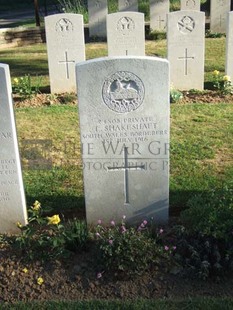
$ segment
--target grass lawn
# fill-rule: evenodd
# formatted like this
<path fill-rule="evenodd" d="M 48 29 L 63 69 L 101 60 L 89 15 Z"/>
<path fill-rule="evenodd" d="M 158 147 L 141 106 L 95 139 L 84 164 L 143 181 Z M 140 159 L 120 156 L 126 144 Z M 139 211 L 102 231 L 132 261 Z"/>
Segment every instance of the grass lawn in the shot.
<path fill-rule="evenodd" d="M 42 309 L 51 310 L 55 309 L 58 310 L 68 309 L 71 310 L 79 309 L 86 310 L 100 310 L 104 309 L 115 310 L 140 310 L 144 309 L 149 310 L 186 310 L 184 309 L 193 310 L 203 310 L 201 309 L 210 310 L 228 310 L 232 309 L 233 305 L 233 300 L 229 299 L 199 298 L 195 299 L 191 298 L 185 301 L 181 300 L 161 300 L 153 301 L 139 300 L 134 302 L 124 301 L 124 303 L 117 301 L 88 301 L 66 302 L 57 302 L 35 303 L 30 303 L 24 304 L 20 303 L 15 305 L 5 306 L 1 309 L 8 309 L 27 310 L 31 309 L 36 310 L 44 310 Z"/>

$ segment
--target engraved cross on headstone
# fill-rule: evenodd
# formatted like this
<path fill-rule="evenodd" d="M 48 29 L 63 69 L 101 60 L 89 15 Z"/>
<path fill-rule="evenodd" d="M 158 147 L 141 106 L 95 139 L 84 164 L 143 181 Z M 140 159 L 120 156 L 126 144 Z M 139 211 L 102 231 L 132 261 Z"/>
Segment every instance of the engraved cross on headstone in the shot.
<path fill-rule="evenodd" d="M 103 26 L 103 21 L 102 20 L 98 18 L 98 21 L 96 21 L 92 24 L 94 24 L 96 28 L 97 35 L 101 35 Z"/>
<path fill-rule="evenodd" d="M 188 60 L 190 59 L 194 59 L 196 58 L 192 56 L 188 56 L 188 50 L 189 49 L 185 48 L 185 56 L 183 57 L 178 57 L 179 60 L 184 60 L 185 62 L 185 75 L 188 75 Z"/>
<path fill-rule="evenodd" d="M 225 22 L 225 18 L 224 17 L 223 18 L 221 14 L 219 17 L 219 24 L 220 28 L 222 25 L 222 21 L 224 23 Z"/>
<path fill-rule="evenodd" d="M 124 186 L 125 200 L 125 204 L 129 204 L 129 170 L 145 170 L 145 165 L 130 165 L 128 161 L 128 147 L 124 147 L 124 152 L 123 156 L 124 161 L 124 165 L 119 167 L 108 167 L 108 170 L 111 171 L 116 171 L 123 170 L 124 172 Z"/>
<path fill-rule="evenodd" d="M 69 69 L 69 64 L 74 63 L 75 63 L 75 60 L 68 60 L 68 53 L 69 52 L 65 51 L 65 60 L 63 61 L 59 61 L 59 64 L 65 64 L 66 66 L 66 78 L 68 79 L 70 78 Z"/>
<path fill-rule="evenodd" d="M 159 16 L 157 21 L 158 23 L 158 28 L 161 29 L 162 28 L 162 24 L 166 23 L 165 22 L 165 20 L 160 17 L 162 16 Z M 164 27 L 165 29 L 165 26 Z"/>

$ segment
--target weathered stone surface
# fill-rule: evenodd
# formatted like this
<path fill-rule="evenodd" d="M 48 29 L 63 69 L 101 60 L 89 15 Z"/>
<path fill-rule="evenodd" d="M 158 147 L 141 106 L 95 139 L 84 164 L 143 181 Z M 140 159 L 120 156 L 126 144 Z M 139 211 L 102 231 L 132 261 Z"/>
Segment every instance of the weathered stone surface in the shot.
<path fill-rule="evenodd" d="M 181 10 L 193 10 L 200 11 L 200 0 L 181 0 Z"/>
<path fill-rule="evenodd" d="M 204 73 L 205 31 L 205 16 L 204 12 L 192 11 L 176 11 L 168 14 L 167 44 L 167 49 L 168 53 L 167 55 L 170 65 L 171 82 L 174 87 L 181 90 L 197 89 L 202 90 L 204 86 Z"/>
<path fill-rule="evenodd" d="M 150 0 L 150 27 L 152 30 L 165 31 L 166 31 L 167 21 L 167 16 L 165 16 L 169 13 L 169 9 L 170 3 L 169 5 L 169 0 Z"/>
<path fill-rule="evenodd" d="M 52 93 L 72 92 L 76 92 L 75 69 L 75 63 L 85 60 L 84 28 L 83 25 L 83 16 L 79 14 L 56 14 L 45 17 L 46 38 L 47 44 L 48 62 L 49 66 L 50 86 Z"/>
<path fill-rule="evenodd" d="M 154 218 L 156 222 L 166 222 L 168 218 L 169 194 L 169 149 L 169 66 L 167 60 L 151 57 L 129 57 L 103 58 L 76 65 L 80 123 L 81 133 L 86 211 L 88 224 L 97 223 L 98 218 L 107 221 L 114 220 L 119 222 L 125 214 L 129 223 L 137 223 L 144 219 Z"/>
<path fill-rule="evenodd" d="M 0 151 L 0 233 L 11 233 L 20 232 L 15 223 L 19 222 L 24 226 L 27 222 L 27 217 L 25 197 L 23 184 L 17 138 L 15 122 L 12 99 L 11 81 L 10 79 L 9 66 L 5 64 L 0 64 L 0 146 L 1 144 Z"/>
<path fill-rule="evenodd" d="M 118 0 L 118 5 L 119 11 L 131 11 L 138 12 L 138 0 Z"/>
<path fill-rule="evenodd" d="M 230 0 L 212 0 L 210 3 L 210 28 L 211 32 L 225 33 L 226 32 L 227 14 L 230 10 L 231 2 Z"/>
<path fill-rule="evenodd" d="M 107 0 L 88 0 L 88 4 L 89 24 L 89 33 L 90 37 L 98 37 L 105 38 L 107 34 L 106 31 L 106 18 L 108 13 L 108 9 Z"/>
<path fill-rule="evenodd" d="M 225 65 L 226 69 L 225 69 L 227 76 L 228 74 L 231 78 L 232 83 L 233 81 L 233 12 L 229 12 L 228 15 L 227 31 L 226 38 L 226 63 Z"/>
<path fill-rule="evenodd" d="M 145 33 L 144 18 L 144 14 L 140 13 L 130 12 L 118 12 L 120 13 L 109 14 L 107 17 L 107 32 L 108 52 L 108 56 L 127 56 L 131 55 L 138 56 L 145 56 Z"/>

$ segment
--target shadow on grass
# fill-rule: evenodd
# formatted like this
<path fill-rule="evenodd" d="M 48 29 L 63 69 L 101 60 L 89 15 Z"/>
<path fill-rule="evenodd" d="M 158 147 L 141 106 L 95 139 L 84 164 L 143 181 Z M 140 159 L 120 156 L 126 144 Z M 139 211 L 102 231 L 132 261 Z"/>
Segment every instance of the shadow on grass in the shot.
<path fill-rule="evenodd" d="M 48 63 L 47 59 L 45 60 L 41 60 L 38 62 L 34 62 L 32 66 L 28 60 L 23 61 L 20 59 L 6 59 L 1 62 L 7 63 L 10 66 L 11 76 L 16 77 L 21 77 L 25 75 L 36 76 L 48 76 Z"/>
<path fill-rule="evenodd" d="M 207 81 L 208 82 L 204 82 L 204 89 L 207 90 L 215 90 L 214 85 L 213 87 L 213 82 Z"/>
<path fill-rule="evenodd" d="M 56 195 L 47 196 L 38 194 L 38 196 L 37 197 L 33 197 L 26 194 L 26 196 L 27 206 L 30 207 L 37 199 L 41 204 L 42 208 L 44 207 L 49 210 L 47 215 L 50 215 L 59 214 L 65 218 L 66 220 L 76 218 L 81 220 L 86 218 L 85 211 L 85 205 L 84 196 L 79 196 L 81 197 L 75 196 L 54 196 Z"/>
<path fill-rule="evenodd" d="M 201 191 L 195 190 L 189 190 L 185 191 L 179 190 L 170 190 L 170 194 L 169 201 L 170 199 L 169 208 L 169 215 L 172 216 L 179 216 L 181 212 L 185 210 L 187 208 L 187 204 L 189 200 L 193 197 L 197 195 L 208 195 L 209 191 L 205 190 Z"/>
<path fill-rule="evenodd" d="M 15 22 L 9 23 L 11 22 L 1 25 L 0 24 L 0 29 L 7 28 L 14 28 L 22 26 L 25 27 L 36 27 L 35 19 L 25 19 L 27 20 L 17 21 L 19 22 Z"/>
<path fill-rule="evenodd" d="M 71 218 L 85 219 L 86 216 L 85 211 L 85 196 L 73 196 L 57 195 L 59 196 L 53 195 L 49 196 L 43 195 L 38 194 L 38 196 L 34 197 L 27 195 L 26 196 L 27 203 L 28 207 L 32 205 L 36 200 L 40 201 L 42 205 L 51 210 L 48 215 L 52 215 L 56 213 L 63 215 L 65 219 L 73 219 Z M 187 208 L 187 202 L 193 197 L 197 195 L 204 195 L 202 196 L 208 195 L 209 191 L 197 191 L 170 191 L 169 215 L 171 217 L 179 217 L 181 212 Z"/>

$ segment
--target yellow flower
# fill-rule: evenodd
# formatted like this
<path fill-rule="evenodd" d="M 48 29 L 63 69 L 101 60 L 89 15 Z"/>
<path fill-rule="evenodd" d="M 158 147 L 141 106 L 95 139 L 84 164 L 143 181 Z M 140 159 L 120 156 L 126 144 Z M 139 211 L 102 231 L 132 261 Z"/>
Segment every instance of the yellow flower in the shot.
<path fill-rule="evenodd" d="M 38 211 L 41 207 L 41 206 L 40 202 L 36 200 L 33 205 L 32 209 L 35 211 Z"/>
<path fill-rule="evenodd" d="M 22 270 L 24 273 L 28 273 L 28 269 L 26 267 Z"/>
<path fill-rule="evenodd" d="M 24 226 L 19 222 L 16 223 L 16 224 L 18 228 L 22 228 Z"/>
<path fill-rule="evenodd" d="M 40 285 L 42 285 L 44 282 L 43 278 L 41 277 L 40 276 L 37 280 L 37 284 Z"/>
<path fill-rule="evenodd" d="M 213 73 L 215 76 L 218 76 L 220 72 L 218 70 L 214 70 Z"/>
<path fill-rule="evenodd" d="M 228 82 L 231 81 L 231 77 L 227 75 L 226 74 L 223 78 L 223 80 Z"/>
<path fill-rule="evenodd" d="M 60 218 L 59 215 L 54 215 L 51 217 L 47 217 L 48 221 L 48 225 L 56 225 L 60 222 Z"/>
<path fill-rule="evenodd" d="M 18 78 L 14 78 L 14 81 L 13 79 L 14 83 L 18 84 L 19 82 Z"/>

